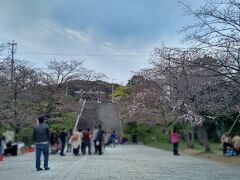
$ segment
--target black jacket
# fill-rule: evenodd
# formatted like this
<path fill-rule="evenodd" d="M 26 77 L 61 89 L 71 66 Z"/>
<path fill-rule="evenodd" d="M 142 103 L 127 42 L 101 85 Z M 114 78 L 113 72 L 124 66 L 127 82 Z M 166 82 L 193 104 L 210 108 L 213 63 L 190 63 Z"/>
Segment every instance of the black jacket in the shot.
<path fill-rule="evenodd" d="M 104 131 L 102 129 L 98 129 L 96 140 L 98 141 L 102 141 L 103 139 Z"/>
<path fill-rule="evenodd" d="M 33 136 L 34 138 L 35 143 L 37 143 L 48 142 L 50 137 L 49 128 L 47 124 L 40 124 L 34 128 Z"/>
<path fill-rule="evenodd" d="M 62 142 L 66 142 L 67 133 L 62 131 L 59 136 L 59 137 L 61 141 Z"/>

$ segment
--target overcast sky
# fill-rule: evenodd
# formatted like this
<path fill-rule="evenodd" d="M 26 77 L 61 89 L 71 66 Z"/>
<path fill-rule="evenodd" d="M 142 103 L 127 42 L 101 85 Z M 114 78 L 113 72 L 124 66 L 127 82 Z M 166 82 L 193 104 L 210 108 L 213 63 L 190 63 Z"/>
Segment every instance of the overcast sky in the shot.
<path fill-rule="evenodd" d="M 109 77 L 108 81 L 113 78 L 116 83 L 126 83 L 129 78 L 133 75 L 132 71 L 136 71 L 147 66 L 147 61 L 154 47 L 160 47 L 163 42 L 168 46 L 182 46 L 181 40 L 182 35 L 178 33 L 182 26 L 189 24 L 193 20 L 189 17 L 184 16 L 184 9 L 174 0 L 0 0 L 0 43 L 5 43 L 14 40 L 18 43 L 16 57 L 29 61 L 35 66 L 43 66 L 45 62 L 53 58 L 61 60 L 66 59 L 72 59 L 83 60 L 85 66 L 89 69 L 104 73 Z M 189 3 L 196 7 L 202 4 L 203 0 L 190 0 Z"/>

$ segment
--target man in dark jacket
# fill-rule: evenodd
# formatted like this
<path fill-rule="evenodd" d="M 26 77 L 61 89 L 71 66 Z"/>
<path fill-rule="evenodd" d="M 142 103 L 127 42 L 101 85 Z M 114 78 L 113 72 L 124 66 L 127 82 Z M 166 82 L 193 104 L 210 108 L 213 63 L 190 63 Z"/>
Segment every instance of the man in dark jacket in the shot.
<path fill-rule="evenodd" d="M 65 156 L 64 152 L 66 141 L 67 135 L 66 130 L 67 129 L 63 128 L 59 136 L 61 141 L 61 151 L 60 155 L 63 156 Z"/>
<path fill-rule="evenodd" d="M 48 125 L 44 123 L 45 118 L 41 116 L 38 119 L 39 124 L 34 128 L 34 132 L 33 133 L 36 149 L 36 167 L 37 171 L 39 171 L 43 169 L 40 167 L 41 163 L 41 154 L 43 151 L 44 159 L 44 168 L 45 170 L 49 170 L 50 169 L 48 166 L 49 148 L 48 141 L 49 143 L 50 134 Z"/>
<path fill-rule="evenodd" d="M 98 129 L 96 140 L 97 151 L 99 155 L 102 155 L 102 144 L 104 132 L 102 129 L 101 124 L 100 126 L 99 124 Z"/>

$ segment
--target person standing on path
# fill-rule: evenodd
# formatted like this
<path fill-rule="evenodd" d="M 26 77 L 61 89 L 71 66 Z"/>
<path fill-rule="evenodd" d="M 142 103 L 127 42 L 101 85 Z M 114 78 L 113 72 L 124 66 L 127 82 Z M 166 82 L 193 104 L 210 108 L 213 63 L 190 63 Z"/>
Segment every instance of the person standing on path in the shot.
<path fill-rule="evenodd" d="M 111 134 L 111 146 L 115 147 L 116 145 L 117 136 L 115 131 L 113 130 Z"/>
<path fill-rule="evenodd" d="M 134 129 L 132 133 L 132 143 L 134 144 L 138 144 L 137 135 L 138 133 L 136 129 Z"/>
<path fill-rule="evenodd" d="M 102 155 L 102 144 L 104 132 L 102 129 L 101 125 L 98 126 L 98 131 L 97 135 L 96 140 L 97 151 L 98 155 Z"/>
<path fill-rule="evenodd" d="M 60 133 L 59 137 L 61 142 L 61 151 L 60 155 L 63 156 L 65 156 L 64 152 L 66 141 L 67 135 L 66 130 L 64 127 Z"/>
<path fill-rule="evenodd" d="M 85 141 L 84 137 L 85 133 L 86 130 L 80 129 L 80 133 L 81 143 L 81 154 L 84 155 L 86 154 L 85 147 Z"/>
<path fill-rule="evenodd" d="M 86 154 L 86 148 L 88 148 L 88 154 L 91 155 L 91 144 L 90 140 L 91 142 L 90 135 L 91 135 L 90 128 L 89 128 L 85 131 L 84 135 L 83 140 L 84 138 L 84 145 L 85 143 L 84 151 Z"/>
<path fill-rule="evenodd" d="M 173 155 L 180 155 L 178 152 L 178 145 L 180 140 L 180 136 L 177 131 L 175 127 L 173 131 L 171 134 L 171 142 L 173 145 Z"/>
<path fill-rule="evenodd" d="M 0 135 L 0 161 L 3 161 L 4 160 L 3 156 L 5 148 L 6 148 L 5 139 L 4 137 Z"/>
<path fill-rule="evenodd" d="M 98 130 L 97 126 L 94 126 L 93 135 L 94 148 L 95 154 L 97 154 L 97 150 L 96 141 Z"/>
<path fill-rule="evenodd" d="M 236 154 L 236 156 L 239 156 L 240 154 L 240 136 L 236 135 L 237 136 L 234 136 L 232 140 L 232 144 Z"/>
<path fill-rule="evenodd" d="M 223 134 L 221 138 L 221 142 L 223 146 L 223 155 L 226 155 L 227 151 L 228 148 L 232 148 L 231 139 L 230 133 L 227 133 Z"/>
<path fill-rule="evenodd" d="M 65 152 L 71 152 L 71 148 L 72 149 L 70 140 L 72 135 L 73 134 L 72 129 L 69 129 L 67 137 L 67 151 Z"/>
<path fill-rule="evenodd" d="M 81 146 L 82 141 L 80 132 L 78 131 L 80 130 L 73 132 L 72 137 L 71 135 L 70 141 L 72 145 L 73 150 L 73 154 L 77 156 L 79 155 L 79 150 Z"/>
<path fill-rule="evenodd" d="M 38 120 L 39 124 L 34 128 L 33 135 L 35 143 L 36 149 L 36 169 L 37 171 L 41 171 L 43 169 L 39 166 L 41 166 L 41 154 L 43 151 L 44 159 L 44 168 L 45 170 L 49 170 L 50 168 L 48 167 L 49 153 L 49 144 L 50 134 L 48 125 L 44 123 L 45 119 L 42 115 L 41 117 L 38 118 Z"/>

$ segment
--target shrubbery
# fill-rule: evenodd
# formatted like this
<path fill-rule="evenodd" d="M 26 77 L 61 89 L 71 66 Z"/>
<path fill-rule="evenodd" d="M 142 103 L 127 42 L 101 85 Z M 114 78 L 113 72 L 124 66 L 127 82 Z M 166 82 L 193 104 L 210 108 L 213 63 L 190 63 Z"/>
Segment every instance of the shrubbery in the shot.
<path fill-rule="evenodd" d="M 28 128 L 24 128 L 20 130 L 20 131 L 16 136 L 16 140 L 24 142 L 26 146 L 31 146 L 29 145 L 33 144 L 33 128 L 31 127 L 26 127 Z"/>
<path fill-rule="evenodd" d="M 137 135 L 137 140 L 138 142 L 142 142 L 146 144 L 149 143 L 154 142 L 158 142 L 163 140 L 167 142 L 168 142 L 168 136 L 164 133 L 163 132 L 161 128 L 155 127 L 154 128 L 149 126 L 145 124 L 142 124 L 130 123 L 124 126 L 124 136 L 128 138 L 131 142 L 132 140 L 132 135 L 135 134 Z"/>
<path fill-rule="evenodd" d="M 50 128 L 51 128 L 55 131 L 58 132 L 63 128 L 69 129 L 73 129 L 77 117 L 77 113 L 75 112 L 67 113 L 63 114 L 65 113 L 56 112 L 55 114 L 54 112 L 54 117 L 55 117 L 61 114 L 63 119 L 61 122 L 57 121 L 51 121 L 51 119 L 47 119 L 50 121 L 46 124 L 48 124 Z M 26 127 L 21 129 L 16 135 L 15 139 L 18 141 L 24 142 L 26 146 L 29 146 L 33 144 L 34 143 L 33 138 L 33 131 L 34 127 L 30 126 L 32 127 Z M 7 129 L 0 128 L 0 137 L 6 130 Z"/>
<path fill-rule="evenodd" d="M 63 118 L 62 116 L 63 120 L 61 122 L 57 122 L 53 121 L 49 123 L 50 129 L 51 127 L 54 131 L 58 132 L 63 128 L 69 129 L 73 129 L 76 121 L 77 115 L 77 113 L 75 112 L 70 112 L 72 113 L 67 113 L 63 114 Z M 57 112 L 56 114 L 58 114 Z"/>

